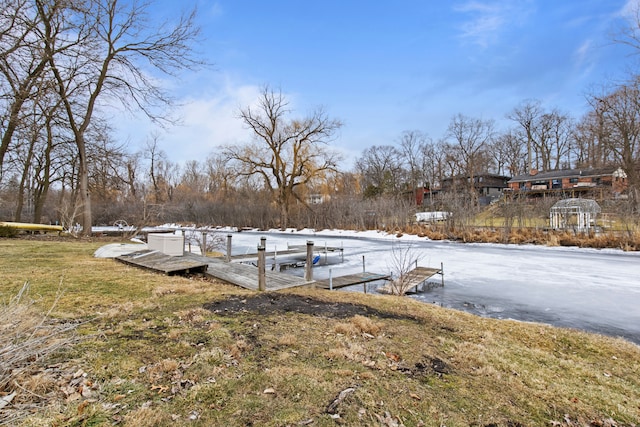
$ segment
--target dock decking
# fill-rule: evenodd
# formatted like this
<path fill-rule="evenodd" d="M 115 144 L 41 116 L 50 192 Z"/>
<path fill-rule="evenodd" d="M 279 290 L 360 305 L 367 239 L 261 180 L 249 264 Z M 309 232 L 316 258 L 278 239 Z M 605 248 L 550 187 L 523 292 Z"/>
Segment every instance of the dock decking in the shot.
<path fill-rule="evenodd" d="M 389 280 L 391 276 L 382 274 L 366 272 L 359 273 L 335 277 L 331 278 L 331 285 L 329 279 L 321 280 L 316 281 L 316 287 L 326 289 L 337 289 L 352 285 L 363 284 L 379 280 Z"/>
<path fill-rule="evenodd" d="M 195 273 L 201 273 L 206 276 L 221 280 L 250 290 L 258 290 L 259 274 L 259 269 L 254 266 L 235 262 L 226 262 L 222 259 L 212 258 L 185 252 L 183 256 L 170 256 L 157 251 L 145 250 L 118 256 L 114 259 L 127 264 L 162 272 L 166 274 Z M 338 289 L 354 285 L 363 284 L 366 293 L 366 285 L 371 282 L 383 280 L 390 281 L 391 275 L 368 272 L 350 274 L 317 281 L 308 281 L 303 278 L 288 274 L 275 271 L 265 271 L 265 290 L 272 291 L 310 285 L 325 289 Z M 423 267 L 416 267 L 407 274 L 403 287 L 405 293 L 415 287 L 415 293 L 420 285 L 425 283 L 429 278 L 437 274 L 443 274 L 442 269 Z"/>
<path fill-rule="evenodd" d="M 258 268 L 250 265 L 235 263 L 228 263 L 221 260 L 213 259 L 209 258 L 209 263 L 205 275 L 237 285 L 249 290 L 258 290 Z M 313 285 L 313 281 L 309 282 L 302 278 L 287 274 L 271 271 L 266 271 L 265 276 L 266 276 L 265 285 L 267 291 L 272 291 L 308 285 Z"/>
<path fill-rule="evenodd" d="M 407 273 L 400 283 L 398 278 L 394 281 L 388 283 L 378 291 L 385 293 L 397 293 L 401 290 L 401 293 L 417 293 L 419 292 L 418 288 L 422 285 L 422 290 L 424 291 L 427 280 L 438 274 L 443 275 L 443 268 L 420 267 L 416 267 Z M 444 286 L 444 281 L 442 281 L 442 286 Z M 397 287 L 394 292 L 393 287 Z"/>
<path fill-rule="evenodd" d="M 174 274 L 183 274 L 188 273 L 205 272 L 208 267 L 208 263 L 199 258 L 188 253 L 181 257 L 177 257 L 164 254 L 158 251 L 148 250 L 143 250 L 122 255 L 115 257 L 115 259 L 126 264 L 162 272 L 169 275 Z"/>
<path fill-rule="evenodd" d="M 207 276 L 221 280 L 253 291 L 258 289 L 258 269 L 253 266 L 236 263 L 227 263 L 220 259 L 211 258 L 186 252 L 181 256 L 170 256 L 157 251 L 145 250 L 115 257 L 115 259 L 126 264 L 161 272 L 167 274 L 202 273 Z M 302 278 L 282 273 L 267 271 L 265 285 L 267 291 L 277 290 L 314 284 Z"/>

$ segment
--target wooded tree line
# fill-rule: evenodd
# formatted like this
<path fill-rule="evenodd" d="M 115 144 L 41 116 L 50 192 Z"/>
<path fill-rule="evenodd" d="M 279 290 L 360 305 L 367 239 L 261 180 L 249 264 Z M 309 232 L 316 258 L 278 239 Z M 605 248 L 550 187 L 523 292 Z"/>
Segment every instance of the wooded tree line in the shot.
<path fill-rule="evenodd" d="M 115 0 L 1 0 L 0 5 L 0 85 L 2 108 L 2 137 L 0 143 L 0 182 L 4 190 L 15 195 L 13 219 L 21 219 L 26 205 L 36 222 L 42 221 L 44 206 L 53 187 L 57 190 L 57 214 L 48 213 L 49 219 L 67 217 L 72 222 L 81 221 L 87 234 L 93 221 L 92 194 L 99 200 L 102 192 L 109 194 L 117 190 L 114 180 L 134 186 L 133 177 L 115 173 L 116 161 L 110 157 L 124 150 L 122 143 L 116 144 L 110 138 L 107 108 L 133 108 L 160 122 L 172 121 L 164 107 L 171 105 L 171 99 L 159 84 L 158 76 L 175 76 L 180 70 L 194 68 L 202 64 L 192 54 L 192 45 L 198 34 L 193 12 L 159 25 L 147 21 L 150 4 Z"/>
<path fill-rule="evenodd" d="M 640 78 L 634 77 L 587 96 L 591 111 L 578 119 L 535 100 L 525 100 L 505 114 L 512 126 L 498 130 L 494 120 L 458 115 L 452 117 L 445 135 L 433 140 L 426 131 L 407 130 L 394 141 L 365 149 L 352 170 L 343 170 L 339 153 L 330 147 L 343 123 L 319 109 L 303 117 L 295 116 L 282 92 L 265 86 L 256 105 L 239 110 L 239 117 L 256 137 L 246 144 L 214 148 L 200 159 L 178 164 L 168 159 L 159 133 L 148 136 L 143 150 L 132 152 L 125 141 L 113 140 L 108 114 L 109 108 L 129 108 L 141 111 L 157 123 L 171 124 L 171 97 L 159 86 L 157 76 L 177 77 L 180 71 L 205 65 L 192 52 L 199 33 L 191 12 L 162 25 L 151 25 L 146 19 L 151 3 L 134 3 L 116 0 L 0 0 L 0 89 L 1 93 L 0 190 L 0 218 L 18 221 L 106 224 L 122 219 L 137 225 L 170 222 L 268 227 L 357 227 L 388 226 L 408 216 L 414 207 L 401 193 L 416 187 L 436 187 L 445 177 L 489 172 L 513 176 L 535 169 L 584 168 L 611 165 L 621 166 L 628 175 L 633 201 L 639 200 L 640 118 Z M 631 31 L 621 41 L 633 44 L 635 32 Z"/>
<path fill-rule="evenodd" d="M 394 144 L 368 147 L 357 161 L 356 168 L 363 180 L 364 194 L 368 196 L 397 193 L 418 186 L 437 189 L 444 178 L 456 176 L 474 177 L 479 173 L 492 173 L 511 177 L 527 173 L 532 170 L 547 171 L 563 169 L 596 168 L 607 166 L 620 166 L 627 174 L 631 187 L 638 192 L 638 169 L 640 165 L 640 81 L 635 78 L 600 94 L 590 95 L 587 100 L 592 109 L 578 120 L 556 109 L 546 110 L 539 100 L 525 100 L 506 114 L 513 126 L 498 131 L 494 120 L 471 117 L 459 114 L 451 119 L 446 134 L 436 141 L 421 131 L 405 131 Z"/>

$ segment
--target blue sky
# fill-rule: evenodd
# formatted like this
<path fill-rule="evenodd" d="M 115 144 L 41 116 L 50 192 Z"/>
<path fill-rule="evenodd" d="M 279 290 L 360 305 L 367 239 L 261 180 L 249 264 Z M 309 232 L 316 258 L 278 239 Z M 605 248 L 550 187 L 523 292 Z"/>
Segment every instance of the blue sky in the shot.
<path fill-rule="evenodd" d="M 389 2 L 352 0 L 299 1 L 203 0 L 176 2 L 165 0 L 154 11 L 154 18 L 172 17 L 182 8 L 197 5 L 203 41 L 195 48 L 215 66 L 170 83 L 182 105 L 178 111 L 184 124 L 160 135 L 160 147 L 175 161 L 202 160 L 220 145 L 242 143 L 252 138 L 236 117 L 239 108 L 253 104 L 264 84 L 283 91 L 289 100 L 296 116 L 304 116 L 321 105 L 329 116 L 345 123 L 333 145 L 345 154 L 345 168 L 369 146 L 396 143 L 404 130 L 420 130 L 435 140 L 444 137 L 450 118 L 459 113 L 472 117 L 495 120 L 498 130 L 513 125 L 504 116 L 525 99 L 539 99 L 547 109 L 556 108 L 578 118 L 587 110 L 585 95 L 602 84 L 623 79 L 638 65 L 631 49 L 612 42 L 612 34 L 623 25 L 626 11 L 639 0 L 420 0 Z M 141 118 L 121 120 L 118 134 L 140 147 L 154 128 Z"/>

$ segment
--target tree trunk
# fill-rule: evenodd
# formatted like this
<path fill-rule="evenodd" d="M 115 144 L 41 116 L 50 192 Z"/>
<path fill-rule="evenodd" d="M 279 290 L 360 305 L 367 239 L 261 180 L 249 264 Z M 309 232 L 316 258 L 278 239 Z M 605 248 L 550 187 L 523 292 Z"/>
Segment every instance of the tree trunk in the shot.
<path fill-rule="evenodd" d="M 40 223 L 45 203 L 48 195 L 49 187 L 49 181 L 45 181 L 34 193 L 34 204 L 33 223 Z"/>
<path fill-rule="evenodd" d="M 31 169 L 31 161 L 33 157 L 34 142 L 35 141 L 31 140 L 25 161 L 19 186 L 17 198 L 17 204 L 14 219 L 16 222 L 20 222 L 22 217 L 22 211 L 24 207 L 24 203 L 25 189 L 28 185 L 27 184 L 29 173 Z"/>
<path fill-rule="evenodd" d="M 91 236 L 92 218 L 92 210 L 89 185 L 88 172 L 88 166 L 84 136 L 82 133 L 76 133 L 76 142 L 78 150 L 79 160 L 79 177 L 78 177 L 80 189 L 79 193 L 78 200 L 82 209 L 82 236 Z"/>

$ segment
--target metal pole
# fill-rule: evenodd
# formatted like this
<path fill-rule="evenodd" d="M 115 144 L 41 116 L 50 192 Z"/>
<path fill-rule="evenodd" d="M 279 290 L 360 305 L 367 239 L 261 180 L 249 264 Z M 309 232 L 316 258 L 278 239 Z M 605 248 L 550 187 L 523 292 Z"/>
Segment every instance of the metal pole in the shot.
<path fill-rule="evenodd" d="M 365 257 L 363 254 L 362 259 L 363 274 L 364 273 L 366 272 L 365 267 Z"/>
<path fill-rule="evenodd" d="M 325 266 L 327 263 L 328 249 L 326 241 L 325 242 Z"/>
<path fill-rule="evenodd" d="M 267 240 L 266 236 L 262 236 L 260 239 L 260 246 L 261 246 L 266 249 L 266 240 Z"/>
<path fill-rule="evenodd" d="M 305 279 L 308 283 L 309 282 L 313 280 L 312 266 L 313 256 L 313 248 L 314 244 L 313 241 L 307 241 L 306 263 L 305 268 Z"/>
<path fill-rule="evenodd" d="M 227 234 L 226 251 L 226 262 L 230 262 L 231 261 L 232 241 L 232 236 L 231 234 Z"/>
<path fill-rule="evenodd" d="M 441 281 L 443 288 L 444 286 L 444 275 L 443 264 L 441 261 Z"/>
<path fill-rule="evenodd" d="M 329 289 L 330 291 L 333 290 L 332 273 L 332 269 L 329 269 Z"/>
<path fill-rule="evenodd" d="M 266 269 L 265 264 L 266 266 L 265 253 L 265 246 L 258 246 L 258 286 L 258 291 L 265 291 L 266 287 Z"/>

